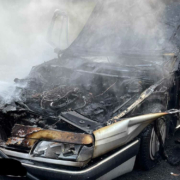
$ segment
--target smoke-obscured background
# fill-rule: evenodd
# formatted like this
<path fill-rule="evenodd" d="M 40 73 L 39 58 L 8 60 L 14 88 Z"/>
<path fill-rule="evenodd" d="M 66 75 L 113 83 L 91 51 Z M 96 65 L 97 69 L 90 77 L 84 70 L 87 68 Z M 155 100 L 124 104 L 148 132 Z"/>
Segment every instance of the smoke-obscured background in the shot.
<path fill-rule="evenodd" d="M 140 54 L 147 50 L 159 50 L 163 48 L 165 44 L 171 47 L 175 46 L 169 41 L 175 33 L 179 26 L 180 16 L 179 7 L 170 3 L 176 0 L 52 0 L 0 0 L 0 96 L 5 98 L 7 101 L 13 99 L 15 89 L 15 85 L 13 81 L 16 78 L 23 78 L 27 76 L 32 67 L 39 64 L 57 57 L 57 54 L 54 53 L 54 47 L 47 43 L 47 34 L 49 26 L 55 10 L 58 9 L 62 12 L 67 12 L 69 19 L 69 45 L 73 42 L 81 31 L 83 29 L 83 32 L 79 38 L 73 45 L 74 48 L 71 47 L 70 52 L 77 53 L 80 57 L 82 54 L 76 49 L 80 48 L 81 52 L 101 52 L 101 56 L 104 53 L 113 51 L 116 53 L 122 52 L 124 49 L 128 51 L 135 50 L 140 50 Z M 84 29 L 83 28 L 86 23 L 93 10 L 93 14 L 88 24 Z M 116 59 L 115 61 L 127 62 L 127 59 Z M 61 46 L 64 42 L 59 38 Z M 95 7 L 96 2 L 99 2 L 98 6 Z"/>
<path fill-rule="evenodd" d="M 95 5 L 94 1 L 86 0 L 52 0 L 54 1 L 46 0 L 0 0 L 0 81 L 6 81 L 13 82 L 13 78 L 23 78 L 28 74 L 32 66 L 42 63 L 56 57 L 53 47 L 47 43 L 47 33 L 54 11 L 57 9 L 67 12 L 69 16 L 69 35 L 70 43 L 75 39 L 82 29 L 93 9 Z M 145 1 L 139 0 L 135 1 L 131 0 L 121 0 L 121 7 L 115 9 L 121 14 L 113 19 L 117 18 L 126 24 L 132 21 L 132 26 L 129 32 L 135 31 L 140 39 L 147 39 L 147 30 L 152 29 L 150 33 L 151 45 L 153 47 L 157 46 L 156 37 L 162 37 L 158 40 L 159 46 L 164 43 L 165 37 L 169 32 L 167 32 L 166 26 L 157 25 L 161 19 L 161 15 L 166 11 L 165 0 L 149 0 Z M 127 31 L 122 27 L 119 36 L 126 39 L 125 34 Z M 125 15 L 130 14 L 127 16 L 123 17 L 124 13 L 120 13 L 125 8 L 130 7 L 131 12 L 125 12 Z M 103 27 L 99 26 L 98 34 L 103 34 L 103 38 L 107 36 L 104 32 L 99 29 L 103 30 Z M 107 11 L 113 16 L 115 13 L 108 9 Z M 113 38 L 120 43 L 121 39 Z M 98 44 L 102 45 L 98 38 Z M 114 33 L 118 33 L 119 31 L 114 30 Z M 89 39 L 92 43 L 95 40 Z M 102 21 L 104 24 L 106 17 Z M 112 31 L 108 34 L 112 35 Z M 104 41 L 108 43 L 108 39 Z M 144 17 L 146 14 L 146 20 Z M 116 45 L 116 41 L 113 45 Z M 86 46 L 90 45 L 90 43 Z M 87 41 L 88 43 L 88 36 Z"/>
<path fill-rule="evenodd" d="M 25 77 L 33 66 L 49 60 L 57 56 L 54 52 L 54 48 L 49 44 L 47 42 L 47 32 L 53 15 L 55 10 L 59 9 L 68 13 L 71 17 L 70 26 L 69 24 L 71 42 L 74 39 L 82 28 L 90 13 L 94 5 L 93 2 L 72 1 L 58 0 L 52 0 L 54 1 L 46 0 L 0 0 L 0 81 L 7 81 L 12 82 L 16 77 L 21 78 Z"/>

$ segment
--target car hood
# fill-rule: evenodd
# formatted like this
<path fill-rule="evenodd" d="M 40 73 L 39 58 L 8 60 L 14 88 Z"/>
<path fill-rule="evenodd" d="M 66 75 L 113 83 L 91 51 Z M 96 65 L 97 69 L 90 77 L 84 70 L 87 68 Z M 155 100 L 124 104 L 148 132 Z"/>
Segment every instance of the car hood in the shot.
<path fill-rule="evenodd" d="M 137 1 L 127 0 L 125 1 L 99 1 L 93 11 L 89 19 L 81 32 L 74 42 L 70 46 L 64 53 L 66 55 L 99 55 L 120 54 L 131 51 L 135 52 L 150 51 L 171 51 L 176 47 L 169 41 L 172 41 L 174 33 L 178 25 L 178 17 L 174 15 L 177 10 L 177 6 L 173 2 L 170 6 L 169 4 L 163 5 L 163 10 L 161 11 L 161 4 L 156 4 L 156 6 L 148 1 L 145 2 L 141 1 Z"/>

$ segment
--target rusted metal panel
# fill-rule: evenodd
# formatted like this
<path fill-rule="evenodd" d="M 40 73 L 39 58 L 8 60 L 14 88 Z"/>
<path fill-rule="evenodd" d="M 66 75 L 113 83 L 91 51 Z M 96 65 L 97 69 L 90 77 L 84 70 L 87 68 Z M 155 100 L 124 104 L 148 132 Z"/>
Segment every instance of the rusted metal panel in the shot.
<path fill-rule="evenodd" d="M 64 142 L 76 144 L 89 144 L 93 143 L 93 139 L 91 135 L 82 134 L 78 133 L 67 132 L 63 131 L 46 130 L 40 130 L 40 131 L 27 135 L 27 137 L 25 138 L 36 139 L 53 140 L 61 142 Z"/>
<path fill-rule="evenodd" d="M 12 136 L 16 137 L 20 137 L 23 138 L 27 136 L 29 134 L 33 134 L 31 133 L 37 132 L 41 130 L 42 130 L 42 128 L 36 127 L 27 126 L 16 124 L 15 124 L 12 130 Z"/>
<path fill-rule="evenodd" d="M 24 139 L 24 138 L 15 137 L 11 137 L 10 139 L 9 137 L 6 143 L 6 145 L 18 145 L 22 144 L 22 143 Z"/>
<path fill-rule="evenodd" d="M 64 131 L 43 129 L 35 127 L 19 125 L 20 124 L 17 124 L 13 127 L 12 132 L 12 136 L 14 137 L 9 138 L 7 142 L 5 143 L 8 145 L 21 145 L 27 147 L 32 147 L 37 140 L 44 140 L 62 142 L 66 143 L 79 144 L 89 144 L 93 143 L 93 138 L 91 135 L 87 134 L 78 133 L 68 132 Z"/>
<path fill-rule="evenodd" d="M 6 145 L 7 145 L 22 146 L 27 148 L 31 148 L 33 146 L 29 144 L 29 140 L 24 138 L 15 137 L 11 137 L 10 139 L 9 137 L 6 143 Z"/>

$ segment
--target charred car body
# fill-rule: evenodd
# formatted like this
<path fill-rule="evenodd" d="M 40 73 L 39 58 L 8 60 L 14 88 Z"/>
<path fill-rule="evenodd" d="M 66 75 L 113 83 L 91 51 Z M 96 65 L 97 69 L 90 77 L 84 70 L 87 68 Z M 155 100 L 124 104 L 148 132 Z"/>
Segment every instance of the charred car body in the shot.
<path fill-rule="evenodd" d="M 170 109 L 179 109 L 179 59 L 176 53 L 164 51 L 143 52 L 133 51 L 126 53 L 116 53 L 109 48 L 110 54 L 106 49 L 105 54 L 101 48 L 94 47 L 97 51 L 90 51 L 82 50 L 81 45 L 85 48 L 87 44 L 86 38 L 89 38 L 86 33 L 88 29 L 92 30 L 97 28 L 95 23 L 92 29 L 90 26 L 94 18 L 97 19 L 97 13 L 103 12 L 107 5 L 104 8 L 104 3 L 99 3 L 94 9 L 88 22 L 76 40 L 72 43 L 70 47 L 63 51 L 58 50 L 58 58 L 44 63 L 38 66 L 33 67 L 28 77 L 24 79 L 15 79 L 16 87 L 16 98 L 9 104 L 4 104 L 2 99 L 0 113 L 1 141 L 0 148 L 6 155 L 18 159 L 31 173 L 44 178 L 52 178 L 71 179 L 75 178 L 86 179 L 111 179 L 132 170 L 137 159 L 140 166 L 145 169 L 151 169 L 158 161 L 158 155 L 160 148 L 154 128 L 155 123 L 161 133 L 162 140 L 164 143 L 170 129 L 172 132 L 178 124 L 178 116 L 177 111 L 167 111 Z M 62 16 L 67 20 L 67 14 L 56 11 L 51 24 L 48 36 L 52 36 L 54 24 L 58 16 Z M 89 43 L 93 43 L 92 37 Z"/>

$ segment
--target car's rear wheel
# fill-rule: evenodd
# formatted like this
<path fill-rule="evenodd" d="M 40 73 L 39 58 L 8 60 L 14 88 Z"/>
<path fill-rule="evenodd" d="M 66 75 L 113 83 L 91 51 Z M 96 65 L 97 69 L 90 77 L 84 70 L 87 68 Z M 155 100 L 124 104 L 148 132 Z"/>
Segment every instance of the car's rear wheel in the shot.
<path fill-rule="evenodd" d="M 161 160 L 159 152 L 160 148 L 160 144 L 156 135 L 153 124 L 150 124 L 145 130 L 142 135 L 141 138 L 141 142 L 140 149 L 139 153 L 137 157 L 137 162 L 140 166 L 142 169 L 147 170 L 151 169 Z M 169 118 L 168 116 L 164 116 L 164 117 L 159 118 L 155 121 L 158 121 L 158 125 L 161 132 L 162 138 L 164 143 L 165 143 L 168 132 L 168 126 Z M 164 107 L 160 104 L 156 104 L 151 107 L 151 113 L 163 111 L 164 109 Z M 147 110 L 148 112 L 148 109 Z"/>

